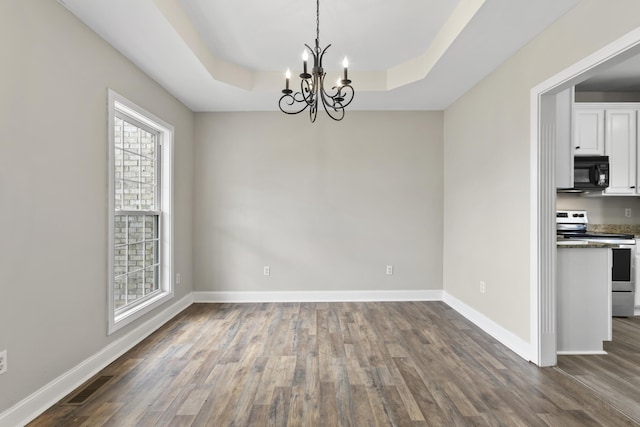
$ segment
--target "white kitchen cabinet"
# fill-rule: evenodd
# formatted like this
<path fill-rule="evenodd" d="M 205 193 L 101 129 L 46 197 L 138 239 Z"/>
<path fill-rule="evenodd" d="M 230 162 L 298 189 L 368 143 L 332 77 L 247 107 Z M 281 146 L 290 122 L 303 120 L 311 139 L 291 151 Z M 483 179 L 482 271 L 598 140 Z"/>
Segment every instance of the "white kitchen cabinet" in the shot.
<path fill-rule="evenodd" d="M 605 155 L 609 157 L 609 186 L 603 193 L 604 195 L 623 196 L 635 196 L 640 195 L 639 183 L 640 185 L 640 171 L 638 167 L 640 163 L 640 150 L 638 150 L 638 116 L 640 109 L 640 103 L 574 103 L 572 134 L 575 156 L 588 155 Z"/>
<path fill-rule="evenodd" d="M 636 183 L 637 155 L 637 129 L 636 125 L 637 119 L 637 109 L 606 109 L 605 116 L 605 139 L 606 143 L 605 155 L 609 156 L 609 187 L 605 190 L 605 194 L 610 195 L 637 195 Z"/>
<path fill-rule="evenodd" d="M 612 290 L 611 275 L 612 261 L 611 248 L 573 248 L 557 247 L 557 354 L 604 354 L 603 341 L 610 341 L 612 336 Z"/>
<path fill-rule="evenodd" d="M 584 104 L 574 103 L 573 120 L 573 142 L 574 152 L 576 156 L 590 156 L 605 155 L 605 107 L 601 104 Z"/>
<path fill-rule="evenodd" d="M 574 88 L 572 87 L 554 95 L 545 95 L 542 99 L 541 120 L 544 131 L 542 138 L 546 138 L 553 137 L 555 141 L 556 153 L 556 188 L 565 189 L 574 187 L 574 149 L 572 143 L 572 131 L 571 127 L 574 98 Z"/>
<path fill-rule="evenodd" d="M 572 134 L 571 123 L 574 95 L 574 89 L 572 87 L 556 94 L 546 94 L 541 97 L 540 104 L 540 138 L 543 146 L 555 146 L 555 153 L 556 157 L 555 166 L 555 172 L 556 188 L 561 189 L 569 189 L 574 187 L 574 149 L 572 143 Z"/>

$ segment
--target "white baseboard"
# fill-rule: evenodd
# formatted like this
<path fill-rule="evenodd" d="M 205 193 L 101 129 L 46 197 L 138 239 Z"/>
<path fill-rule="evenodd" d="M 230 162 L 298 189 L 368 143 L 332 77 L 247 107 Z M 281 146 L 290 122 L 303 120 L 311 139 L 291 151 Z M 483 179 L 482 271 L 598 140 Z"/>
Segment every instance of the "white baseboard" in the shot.
<path fill-rule="evenodd" d="M 193 303 L 193 297 L 191 293 L 170 305 L 153 317 L 123 336 L 114 341 L 98 352 L 82 362 L 4 412 L 0 416 L 0 427 L 9 427 L 24 426 L 60 400 L 141 341 Z"/>
<path fill-rule="evenodd" d="M 532 347 L 530 343 L 525 341 L 481 313 L 446 292 L 443 292 L 443 301 L 463 316 L 511 350 L 521 357 L 528 361 L 533 360 L 532 355 Z"/>
<path fill-rule="evenodd" d="M 254 303 L 277 302 L 333 302 L 356 301 L 362 302 L 367 301 L 441 301 L 443 290 L 403 290 L 391 291 L 385 290 L 383 291 L 316 291 L 244 292 L 193 292 L 193 299 L 195 303 Z"/>

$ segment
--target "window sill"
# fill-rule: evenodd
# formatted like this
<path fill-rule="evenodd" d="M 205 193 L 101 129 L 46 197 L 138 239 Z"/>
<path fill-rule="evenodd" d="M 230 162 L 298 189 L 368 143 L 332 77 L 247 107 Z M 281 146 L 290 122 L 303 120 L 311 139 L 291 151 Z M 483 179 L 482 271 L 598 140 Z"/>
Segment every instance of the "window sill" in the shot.
<path fill-rule="evenodd" d="M 160 293 L 152 298 L 125 311 L 117 315 L 113 316 L 113 321 L 109 321 L 108 336 L 125 326 L 140 318 L 173 298 L 173 292 L 164 292 L 160 292 Z"/>

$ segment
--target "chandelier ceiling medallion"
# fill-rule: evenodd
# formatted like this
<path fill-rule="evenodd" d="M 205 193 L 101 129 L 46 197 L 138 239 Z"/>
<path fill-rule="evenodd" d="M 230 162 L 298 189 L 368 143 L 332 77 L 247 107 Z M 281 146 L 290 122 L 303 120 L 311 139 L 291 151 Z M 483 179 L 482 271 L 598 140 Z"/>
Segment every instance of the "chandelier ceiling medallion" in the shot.
<path fill-rule="evenodd" d="M 328 115 L 334 120 L 339 121 L 343 119 L 345 114 L 345 108 L 352 102 L 354 95 L 354 90 L 348 77 L 348 62 L 346 56 L 343 62 L 344 74 L 328 92 L 325 88 L 325 73 L 322 62 L 325 53 L 332 44 L 327 45 L 324 49 L 320 49 L 319 36 L 319 0 L 317 0 L 317 23 L 315 45 L 313 49 L 307 44 L 302 56 L 303 60 L 303 72 L 299 75 L 301 79 L 300 90 L 294 93 L 289 87 L 291 74 L 287 68 L 285 89 L 281 90 L 283 94 L 279 101 L 279 107 L 282 112 L 293 115 L 300 113 L 308 108 L 311 122 L 315 122 L 320 102 Z M 309 51 L 313 58 L 313 67 L 310 75 L 308 71 L 308 63 L 309 55 Z"/>

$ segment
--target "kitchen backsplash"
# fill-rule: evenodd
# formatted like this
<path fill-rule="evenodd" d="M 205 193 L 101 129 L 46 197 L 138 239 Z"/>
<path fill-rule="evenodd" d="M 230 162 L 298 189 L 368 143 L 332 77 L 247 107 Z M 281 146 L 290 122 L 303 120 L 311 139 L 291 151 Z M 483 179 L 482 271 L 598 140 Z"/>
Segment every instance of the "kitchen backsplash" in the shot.
<path fill-rule="evenodd" d="M 590 224 L 635 224 L 640 225 L 640 196 L 636 197 L 618 197 L 614 196 L 600 197 L 584 196 L 572 194 L 565 194 L 559 193 L 557 196 L 557 209 L 568 210 L 587 210 Z M 625 217 L 625 209 L 631 209 L 631 217 Z"/>

